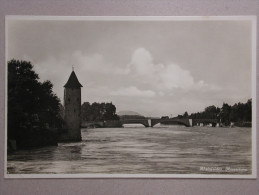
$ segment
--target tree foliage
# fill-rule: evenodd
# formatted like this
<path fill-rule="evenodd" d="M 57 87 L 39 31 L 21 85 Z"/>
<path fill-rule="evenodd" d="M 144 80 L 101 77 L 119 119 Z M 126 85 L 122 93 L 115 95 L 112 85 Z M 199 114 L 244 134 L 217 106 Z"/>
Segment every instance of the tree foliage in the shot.
<path fill-rule="evenodd" d="M 183 118 L 189 118 L 189 115 L 187 111 L 182 115 L 178 115 L 176 118 L 182 119 Z"/>
<path fill-rule="evenodd" d="M 82 104 L 81 111 L 82 121 L 95 121 L 114 120 L 118 120 L 119 118 L 117 114 L 116 116 L 116 106 L 111 103 L 99 103 L 93 102 L 95 103 L 91 104 L 89 102 L 85 102 Z"/>
<path fill-rule="evenodd" d="M 24 139 L 29 135 L 31 135 L 36 132 L 43 131 L 51 127 L 60 127 L 62 123 L 62 120 L 59 114 L 59 110 L 60 102 L 59 98 L 52 92 L 53 84 L 49 81 L 40 82 L 38 74 L 33 70 L 33 65 L 29 62 L 16 60 L 12 60 L 8 62 L 8 139 L 16 139 L 18 143 Z"/>
<path fill-rule="evenodd" d="M 231 110 L 229 115 L 230 121 L 236 122 L 251 121 L 252 119 L 252 101 L 250 98 L 245 104 L 241 103 L 235 104 L 231 107 Z"/>
<path fill-rule="evenodd" d="M 241 123 L 246 122 L 251 122 L 252 118 L 252 99 L 250 99 L 245 103 L 240 103 L 235 104 L 232 106 L 226 103 L 223 103 L 222 107 L 220 108 L 213 105 L 211 106 L 206 107 L 204 111 L 195 113 L 192 113 L 189 117 L 189 118 L 196 119 L 217 119 L 222 122 L 221 123 L 225 125 L 229 125 L 232 122 L 237 122 Z M 182 115 L 177 115 L 185 118 L 187 118 Z"/>

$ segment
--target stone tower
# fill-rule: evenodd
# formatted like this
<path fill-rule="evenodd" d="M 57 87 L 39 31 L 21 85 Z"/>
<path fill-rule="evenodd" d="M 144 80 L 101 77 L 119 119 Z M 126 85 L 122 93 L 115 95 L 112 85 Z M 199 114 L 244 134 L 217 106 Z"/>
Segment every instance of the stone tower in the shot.
<path fill-rule="evenodd" d="M 68 129 L 67 136 L 67 141 L 81 141 L 81 87 L 83 87 L 79 82 L 75 73 L 74 70 L 73 70 L 67 82 L 64 86 L 64 97 L 65 117 L 65 122 Z"/>

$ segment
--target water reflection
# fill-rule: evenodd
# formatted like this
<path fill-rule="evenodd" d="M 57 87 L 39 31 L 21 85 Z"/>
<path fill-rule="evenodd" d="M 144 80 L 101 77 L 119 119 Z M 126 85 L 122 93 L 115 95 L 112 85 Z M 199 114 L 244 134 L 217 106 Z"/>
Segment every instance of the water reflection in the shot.
<path fill-rule="evenodd" d="M 144 128 L 140 127 L 134 128 L 130 127 L 118 128 L 82 129 L 82 135 L 83 141 L 76 143 L 61 143 L 55 147 L 48 147 L 26 151 L 18 151 L 13 154 L 8 156 L 8 169 L 9 173 L 98 173 L 147 174 L 178 174 L 199 173 L 206 174 L 219 173 L 228 174 L 225 169 L 228 167 L 238 169 L 230 174 L 251 174 L 251 129 L 247 128 L 223 128 L 195 127 L 189 128 L 181 126 L 157 126 L 154 128 Z M 221 167 L 220 171 L 206 170 L 201 170 L 201 167 Z"/>

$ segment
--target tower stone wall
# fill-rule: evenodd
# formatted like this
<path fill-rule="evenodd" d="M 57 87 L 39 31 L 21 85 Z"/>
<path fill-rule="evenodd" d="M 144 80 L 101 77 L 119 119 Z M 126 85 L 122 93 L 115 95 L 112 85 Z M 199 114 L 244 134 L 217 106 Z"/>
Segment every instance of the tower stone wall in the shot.
<path fill-rule="evenodd" d="M 66 88 L 64 92 L 64 98 L 65 116 L 65 120 L 68 131 L 68 136 L 71 141 L 81 141 L 81 88 L 78 89 L 74 88 Z"/>
<path fill-rule="evenodd" d="M 81 89 L 82 85 L 80 84 L 74 71 L 73 70 L 67 82 L 64 86 L 64 101 L 65 115 L 64 117 L 67 130 L 67 132 L 65 136 L 64 141 L 81 141 Z"/>

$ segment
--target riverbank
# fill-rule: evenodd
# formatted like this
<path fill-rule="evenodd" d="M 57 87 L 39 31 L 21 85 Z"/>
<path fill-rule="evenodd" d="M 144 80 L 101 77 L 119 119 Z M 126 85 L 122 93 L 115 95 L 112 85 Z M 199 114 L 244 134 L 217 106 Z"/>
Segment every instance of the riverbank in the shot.
<path fill-rule="evenodd" d="M 39 129 L 41 128 L 37 129 L 28 130 L 22 133 L 15 139 L 16 138 L 8 139 L 7 142 L 7 152 L 10 153 L 17 150 L 24 149 L 29 149 L 42 147 L 49 146 L 57 146 L 58 144 L 58 140 L 59 134 L 58 129 L 51 128 L 47 129 Z"/>

